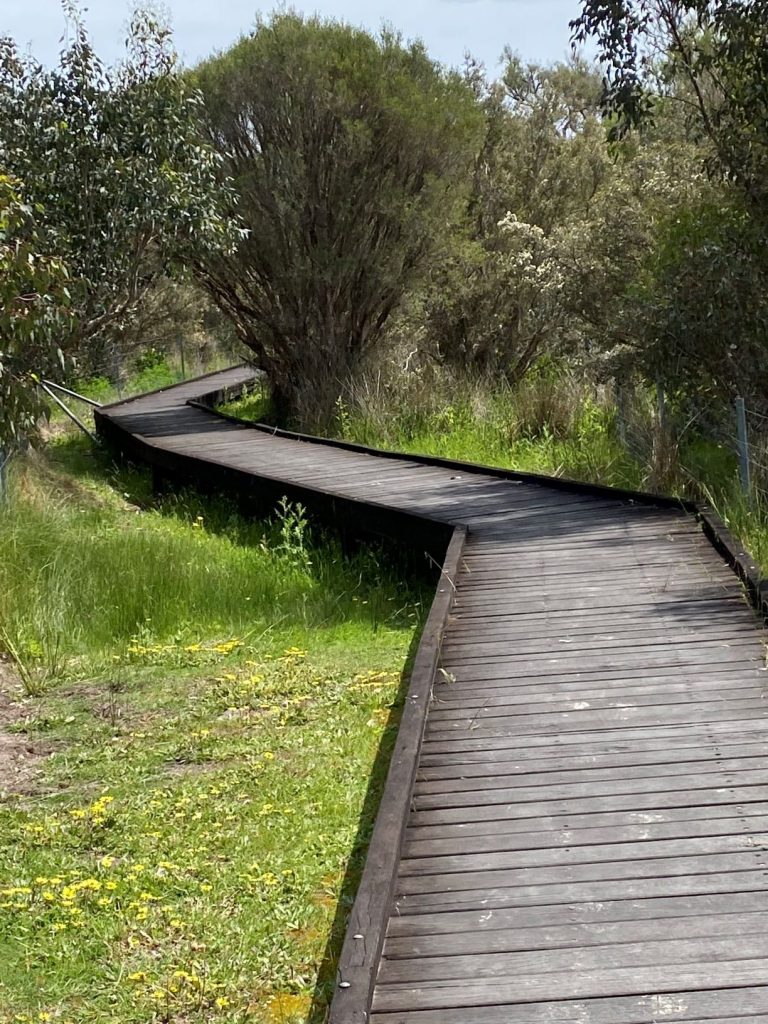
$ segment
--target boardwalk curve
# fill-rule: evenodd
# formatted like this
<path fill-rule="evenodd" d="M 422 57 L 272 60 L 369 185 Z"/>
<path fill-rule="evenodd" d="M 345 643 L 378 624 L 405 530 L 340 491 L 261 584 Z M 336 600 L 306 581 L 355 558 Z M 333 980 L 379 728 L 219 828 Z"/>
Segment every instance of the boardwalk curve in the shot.
<path fill-rule="evenodd" d="M 668 499 L 424 458 L 394 455 L 245 424 L 213 412 L 209 405 L 253 380 L 253 372 L 241 366 L 104 408 L 96 413 L 98 433 L 122 454 L 150 465 L 159 479 L 182 480 L 271 504 L 286 493 L 331 522 L 393 535 L 438 557 L 444 567 L 414 665 L 395 750 L 342 953 L 330 1019 L 333 1024 L 654 1024 L 664 1021 L 753 1024 L 768 1019 L 768 769 L 764 632 L 741 584 L 759 607 L 764 598 L 757 570 L 718 521 L 704 510 Z"/>

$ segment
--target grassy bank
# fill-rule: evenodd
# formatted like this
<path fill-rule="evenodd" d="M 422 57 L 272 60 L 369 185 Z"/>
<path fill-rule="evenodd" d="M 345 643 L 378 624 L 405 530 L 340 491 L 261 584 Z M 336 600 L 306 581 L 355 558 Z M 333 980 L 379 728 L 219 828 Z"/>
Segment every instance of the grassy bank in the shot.
<path fill-rule="evenodd" d="M 66 436 L 14 468 L 12 501 L 0 514 L 0 647 L 5 648 L 0 724 L 0 756 L 23 752 L 24 772 L 5 771 L 0 804 L 0 1020 L 97 1022 L 321 1021 L 333 958 L 322 966 L 329 938 L 341 938 L 334 917 L 338 902 L 350 900 L 375 804 L 365 791 L 372 771 L 375 794 L 396 723 L 401 672 L 421 614 L 422 591 L 408 588 L 382 555 L 369 552 L 346 559 L 332 540 L 312 540 L 299 510 L 288 508 L 269 526 L 245 521 L 227 509 L 179 499 L 153 506 L 144 476 L 112 470 L 77 439 Z"/>

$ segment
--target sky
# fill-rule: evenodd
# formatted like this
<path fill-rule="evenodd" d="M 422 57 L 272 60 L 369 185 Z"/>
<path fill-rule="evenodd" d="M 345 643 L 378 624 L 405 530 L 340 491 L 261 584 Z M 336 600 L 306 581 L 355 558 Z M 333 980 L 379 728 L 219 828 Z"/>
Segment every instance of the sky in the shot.
<path fill-rule="evenodd" d="M 296 10 L 340 19 L 377 31 L 384 22 L 401 31 L 407 39 L 422 38 L 432 56 L 450 66 L 460 66 L 467 51 L 485 64 L 491 74 L 497 69 L 499 57 L 507 43 L 527 61 L 549 62 L 565 58 L 569 51 L 569 21 L 579 13 L 579 0 L 375 0 L 297 0 L 289 5 Z M 277 3 L 259 7 L 250 0 L 166 0 L 163 6 L 170 11 L 176 46 L 187 64 L 193 64 L 214 51 L 224 49 L 252 27 L 257 12 L 269 13 Z M 0 35 L 11 35 L 19 45 L 47 65 L 55 62 L 65 27 L 59 0 L 0 0 Z M 85 0 L 87 25 L 99 55 L 109 63 L 120 57 L 128 12 L 133 5 L 123 0 Z"/>

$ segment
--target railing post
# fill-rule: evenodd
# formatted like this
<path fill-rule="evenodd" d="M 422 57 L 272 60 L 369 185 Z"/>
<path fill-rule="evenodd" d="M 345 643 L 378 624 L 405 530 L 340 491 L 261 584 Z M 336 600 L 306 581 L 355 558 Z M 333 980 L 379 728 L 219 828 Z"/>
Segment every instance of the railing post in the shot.
<path fill-rule="evenodd" d="M 8 479 L 7 466 L 10 459 L 10 452 L 0 446 L 0 506 L 4 505 L 7 499 L 8 483 Z"/>
<path fill-rule="evenodd" d="M 663 386 L 660 382 L 656 382 L 656 398 L 659 427 L 663 430 L 666 425 L 666 398 Z"/>
<path fill-rule="evenodd" d="M 736 397 L 735 402 L 735 409 L 736 413 L 739 466 L 739 472 L 742 489 L 745 494 L 749 494 L 751 490 L 749 448 L 746 419 L 745 403 L 743 397 Z"/>
<path fill-rule="evenodd" d="M 616 426 L 618 437 L 622 447 L 627 447 L 626 406 L 626 396 L 624 383 L 620 380 L 616 380 L 614 390 L 616 410 Z"/>

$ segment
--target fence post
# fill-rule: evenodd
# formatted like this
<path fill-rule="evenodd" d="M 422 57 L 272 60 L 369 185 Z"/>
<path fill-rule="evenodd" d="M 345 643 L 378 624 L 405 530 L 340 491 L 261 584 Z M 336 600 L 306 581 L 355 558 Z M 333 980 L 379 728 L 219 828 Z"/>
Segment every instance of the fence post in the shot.
<path fill-rule="evenodd" d="M 626 396 L 624 383 L 620 380 L 615 380 L 614 391 L 616 410 L 616 426 L 620 443 L 625 449 L 627 446 L 626 411 Z"/>
<path fill-rule="evenodd" d="M 10 459 L 10 454 L 0 446 L 0 507 L 7 501 L 7 465 Z"/>
<path fill-rule="evenodd" d="M 656 384 L 656 396 L 658 417 L 659 427 L 663 430 L 666 425 L 666 399 L 664 390 L 662 384 L 658 382 Z"/>
<path fill-rule="evenodd" d="M 751 490 L 750 476 L 750 469 L 749 448 L 746 419 L 745 403 L 743 397 L 736 397 L 735 404 L 737 427 L 738 450 L 739 464 L 739 472 L 742 489 L 747 495 Z"/>

